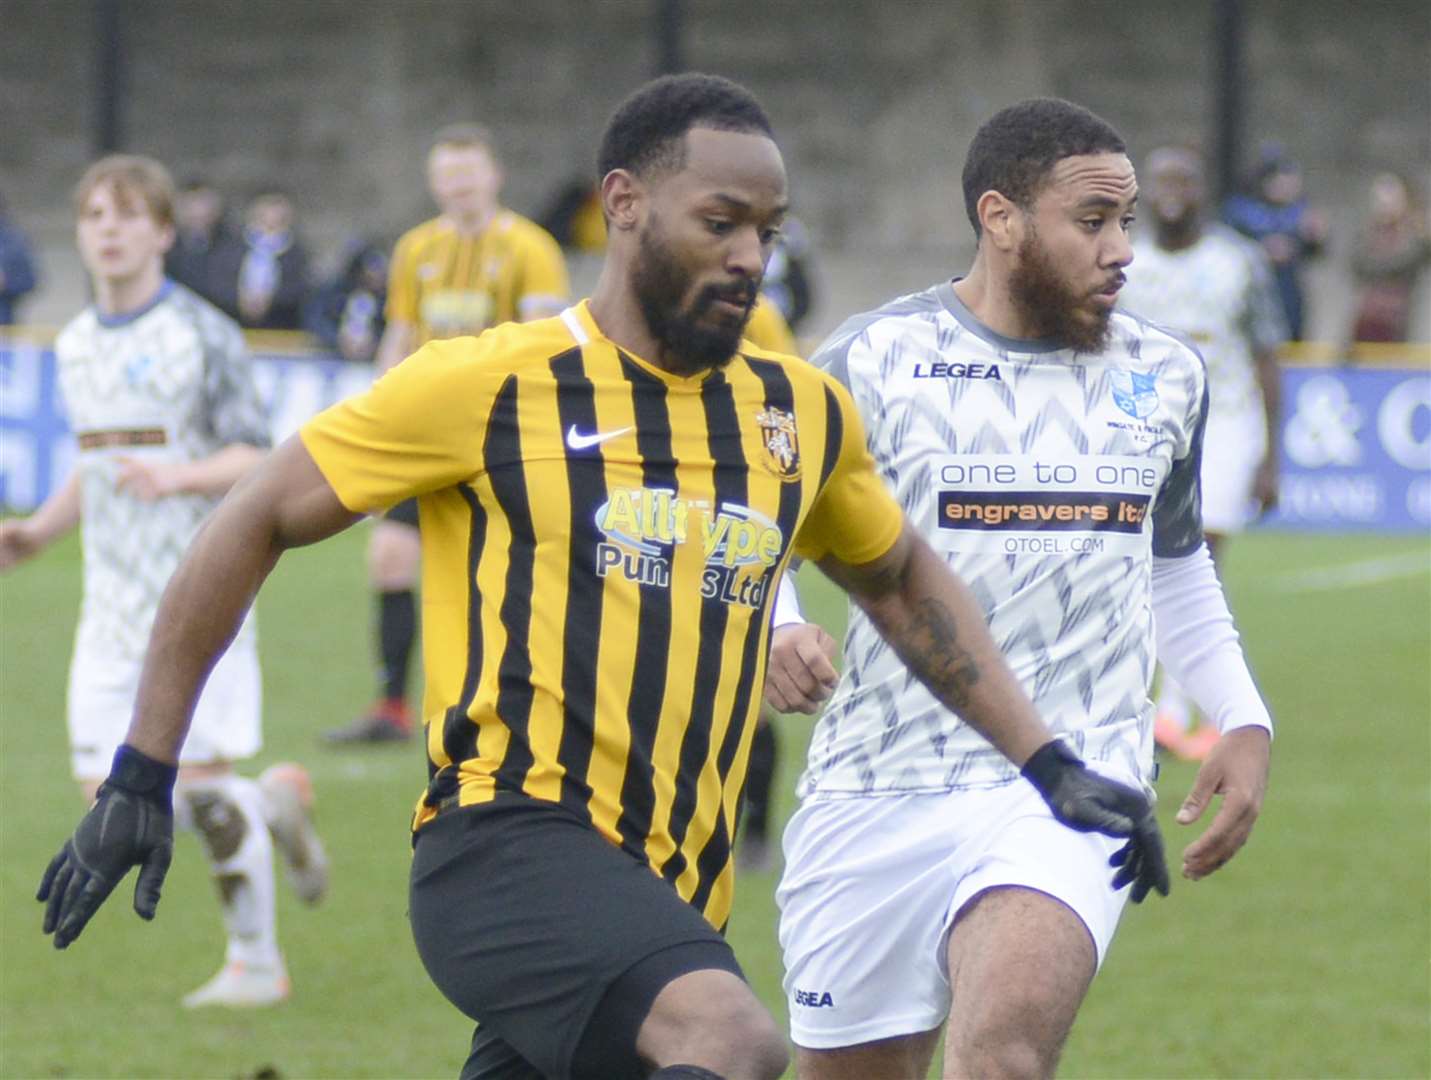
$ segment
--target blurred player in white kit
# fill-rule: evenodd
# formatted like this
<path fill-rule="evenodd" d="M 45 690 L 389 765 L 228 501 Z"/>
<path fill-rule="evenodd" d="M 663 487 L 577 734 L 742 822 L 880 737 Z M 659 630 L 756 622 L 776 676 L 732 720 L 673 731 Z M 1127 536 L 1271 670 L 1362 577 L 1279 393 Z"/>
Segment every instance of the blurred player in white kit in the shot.
<path fill-rule="evenodd" d="M 1127 310 L 1188 337 L 1206 361 L 1210 403 L 1201 469 L 1202 511 L 1205 539 L 1215 561 L 1220 558 L 1223 540 L 1272 508 L 1277 501 L 1280 391 L 1277 351 L 1289 335 L 1271 270 L 1262 248 L 1224 225 L 1202 220 L 1207 188 L 1201 155 L 1185 147 L 1162 147 L 1149 154 L 1143 172 L 1143 203 L 1153 223 L 1134 240 L 1135 261 L 1119 301 Z M 1193 708 L 1178 682 L 1164 670 L 1156 702 L 1155 736 L 1160 746 L 1185 760 L 1202 761 L 1219 737 L 1215 724 L 1193 724 Z"/>
<path fill-rule="evenodd" d="M 79 450 L 74 471 L 31 517 L 0 523 L 0 570 L 9 570 L 82 523 L 83 597 L 68 685 L 68 723 L 74 775 L 92 801 L 125 735 L 136 699 L 143 656 L 160 596 L 189 543 L 225 491 L 264 456 L 270 438 L 238 325 L 207 302 L 163 276 L 162 258 L 174 239 L 172 180 L 158 161 L 116 154 L 93 163 L 76 187 L 77 239 L 95 301 L 65 326 L 56 342 L 59 381 Z M 182 999 L 185 1007 L 270 1005 L 287 998 L 290 984 L 276 938 L 273 853 L 276 840 L 291 883 L 304 902 L 318 902 L 327 885 L 327 860 L 311 822 L 312 786 L 301 765 L 274 764 L 256 781 L 235 773 L 231 763 L 254 756 L 260 748 L 261 689 L 254 622 L 250 617 L 210 673 L 180 765 L 173 797 L 176 820 L 197 832 L 213 872 L 228 937 L 224 964 L 214 978 Z"/>

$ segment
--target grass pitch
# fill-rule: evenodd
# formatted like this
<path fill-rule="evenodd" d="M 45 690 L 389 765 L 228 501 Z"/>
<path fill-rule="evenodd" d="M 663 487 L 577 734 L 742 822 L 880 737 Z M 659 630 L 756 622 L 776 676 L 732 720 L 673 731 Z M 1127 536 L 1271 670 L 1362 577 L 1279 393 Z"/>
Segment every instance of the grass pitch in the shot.
<path fill-rule="evenodd" d="M 1420 538 L 1313 537 L 1252 534 L 1230 546 L 1225 578 L 1255 671 L 1279 722 L 1269 797 L 1251 843 L 1231 865 L 1202 883 L 1175 882 L 1172 897 L 1131 909 L 1075 1029 L 1060 1070 L 1066 1077 L 1431 1077 L 1431 542 Z M 328 749 L 316 742 L 320 731 L 355 716 L 373 689 L 361 529 L 336 540 L 286 557 L 259 600 L 268 744 L 249 772 L 283 758 L 303 761 L 315 777 L 320 824 L 333 862 L 333 892 L 319 909 L 306 909 L 280 886 L 280 932 L 294 986 L 293 1000 L 277 1008 L 248 1013 L 182 1011 L 177 1000 L 219 967 L 224 941 L 202 858 L 193 838 L 181 835 L 157 920 L 145 925 L 131 911 L 132 875 L 70 950 L 57 954 L 39 932 L 41 909 L 32 899 L 40 872 L 84 809 L 68 771 L 63 690 L 79 590 L 78 545 L 67 542 L 0 581 L 0 1077 L 453 1077 L 463 1061 L 470 1025 L 427 982 L 406 924 L 407 819 L 426 774 L 417 746 Z M 771 873 L 743 878 L 729 936 L 761 998 L 784 1020 Z M 1162 820 L 1174 861 L 1195 831 L 1171 820 L 1195 773 L 1191 766 L 1168 764 L 1160 782 Z M 791 717 L 781 724 L 780 820 L 788 815 L 809 721 Z M 813 576 L 806 591 L 810 613 L 838 626 L 843 601 Z"/>

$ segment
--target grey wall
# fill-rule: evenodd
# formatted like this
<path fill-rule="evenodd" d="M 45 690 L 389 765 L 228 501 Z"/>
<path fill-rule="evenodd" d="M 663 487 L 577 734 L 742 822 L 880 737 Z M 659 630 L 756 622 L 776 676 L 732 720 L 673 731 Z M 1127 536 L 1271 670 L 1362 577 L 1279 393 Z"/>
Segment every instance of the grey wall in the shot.
<path fill-rule="evenodd" d="M 428 135 L 442 123 L 476 117 L 494 128 L 508 168 L 507 202 L 535 212 L 564 176 L 589 169 L 596 138 L 614 103 L 653 71 L 652 0 L 122 0 L 130 65 L 126 91 L 127 148 L 158 155 L 179 175 L 203 171 L 239 200 L 273 177 L 293 190 L 313 245 L 330 254 L 355 231 L 391 237 L 429 212 L 420 166 Z M 968 0 L 962 3 L 867 0 L 820 4 L 754 0 L 687 0 L 687 63 L 745 81 L 765 100 L 787 154 L 797 207 L 825 253 L 827 300 L 815 330 L 849 310 L 958 267 L 970 255 L 957 179 L 965 145 L 982 117 L 1019 97 L 1051 93 L 1078 100 L 1116 122 L 1139 154 L 1168 138 L 1211 142 L 1211 4 L 1202 0 Z M 1339 255 L 1354 228 L 1367 178 L 1388 166 L 1431 180 L 1431 6 L 1423 0 L 1246 0 L 1250 143 L 1274 135 L 1307 165 L 1310 190 L 1329 212 L 1335 230 L 1333 252 L 1313 274 L 1315 334 L 1337 337 L 1347 301 Z M 60 322 L 82 298 L 82 278 L 70 249 L 67 192 L 91 156 L 94 31 L 89 0 L 0 0 L 0 191 L 45 249 L 50 286 L 27 311 L 31 320 Z"/>

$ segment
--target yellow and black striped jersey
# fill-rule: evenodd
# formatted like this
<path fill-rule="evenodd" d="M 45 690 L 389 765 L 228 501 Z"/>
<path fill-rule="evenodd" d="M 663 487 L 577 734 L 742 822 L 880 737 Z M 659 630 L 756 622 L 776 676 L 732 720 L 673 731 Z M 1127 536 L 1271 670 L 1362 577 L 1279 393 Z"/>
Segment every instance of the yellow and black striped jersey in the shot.
<path fill-rule="evenodd" d="M 478 235 L 463 235 L 444 217 L 436 217 L 408 231 L 399 239 L 390 268 L 386 318 L 417 327 L 416 346 L 435 339 L 477 334 L 494 325 L 551 313 L 568 300 L 569 284 L 563 256 L 554 239 L 538 225 L 508 209 L 501 209 Z"/>
<path fill-rule="evenodd" d="M 806 362 L 748 345 L 725 368 L 680 378 L 622 350 L 602 335 L 584 301 L 555 318 L 494 328 L 480 337 L 430 343 L 359 395 L 322 413 L 301 429 L 304 443 L 343 504 L 362 513 L 418 496 L 423 550 L 424 711 L 431 781 L 413 821 L 421 829 L 443 799 L 468 806 L 509 792 L 558 803 L 665 877 L 718 928 L 727 921 L 733 894 L 731 845 L 749 746 L 763 688 L 774 583 L 792 555 L 867 563 L 888 551 L 901 529 L 902 515 L 873 469 L 862 425 L 845 388 Z"/>

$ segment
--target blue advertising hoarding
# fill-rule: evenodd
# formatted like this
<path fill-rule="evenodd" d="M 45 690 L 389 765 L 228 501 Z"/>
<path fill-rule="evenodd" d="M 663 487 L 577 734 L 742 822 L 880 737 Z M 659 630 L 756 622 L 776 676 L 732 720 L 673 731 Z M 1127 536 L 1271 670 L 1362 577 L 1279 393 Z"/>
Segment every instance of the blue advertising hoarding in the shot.
<path fill-rule="evenodd" d="M 1431 373 L 1423 369 L 1332 367 L 1283 369 L 1283 450 L 1281 470 L 1281 506 L 1263 522 L 1265 526 L 1313 531 L 1363 530 L 1425 533 L 1431 529 Z M 0 341 L 0 506 L 17 512 L 33 509 L 68 472 L 73 449 L 58 392 L 53 352 L 47 345 Z M 277 443 L 320 409 L 369 385 L 372 369 L 324 355 L 254 353 L 255 376 L 270 411 L 272 434 Z"/>
<path fill-rule="evenodd" d="M 0 343 L 0 507 L 13 511 L 33 510 L 69 473 L 74 451 L 57 383 L 57 368 L 51 347 L 12 340 Z M 253 354 L 255 382 L 269 411 L 271 433 L 275 444 L 296 430 L 303 421 L 323 408 L 371 385 L 373 368 L 318 354 L 257 352 Z"/>
<path fill-rule="evenodd" d="M 1341 368 L 1287 368 L 1282 372 L 1283 433 L 1279 508 L 1264 521 L 1270 527 L 1323 531 L 1358 530 L 1425 533 L 1431 530 L 1431 372 L 1410 370 Z"/>

